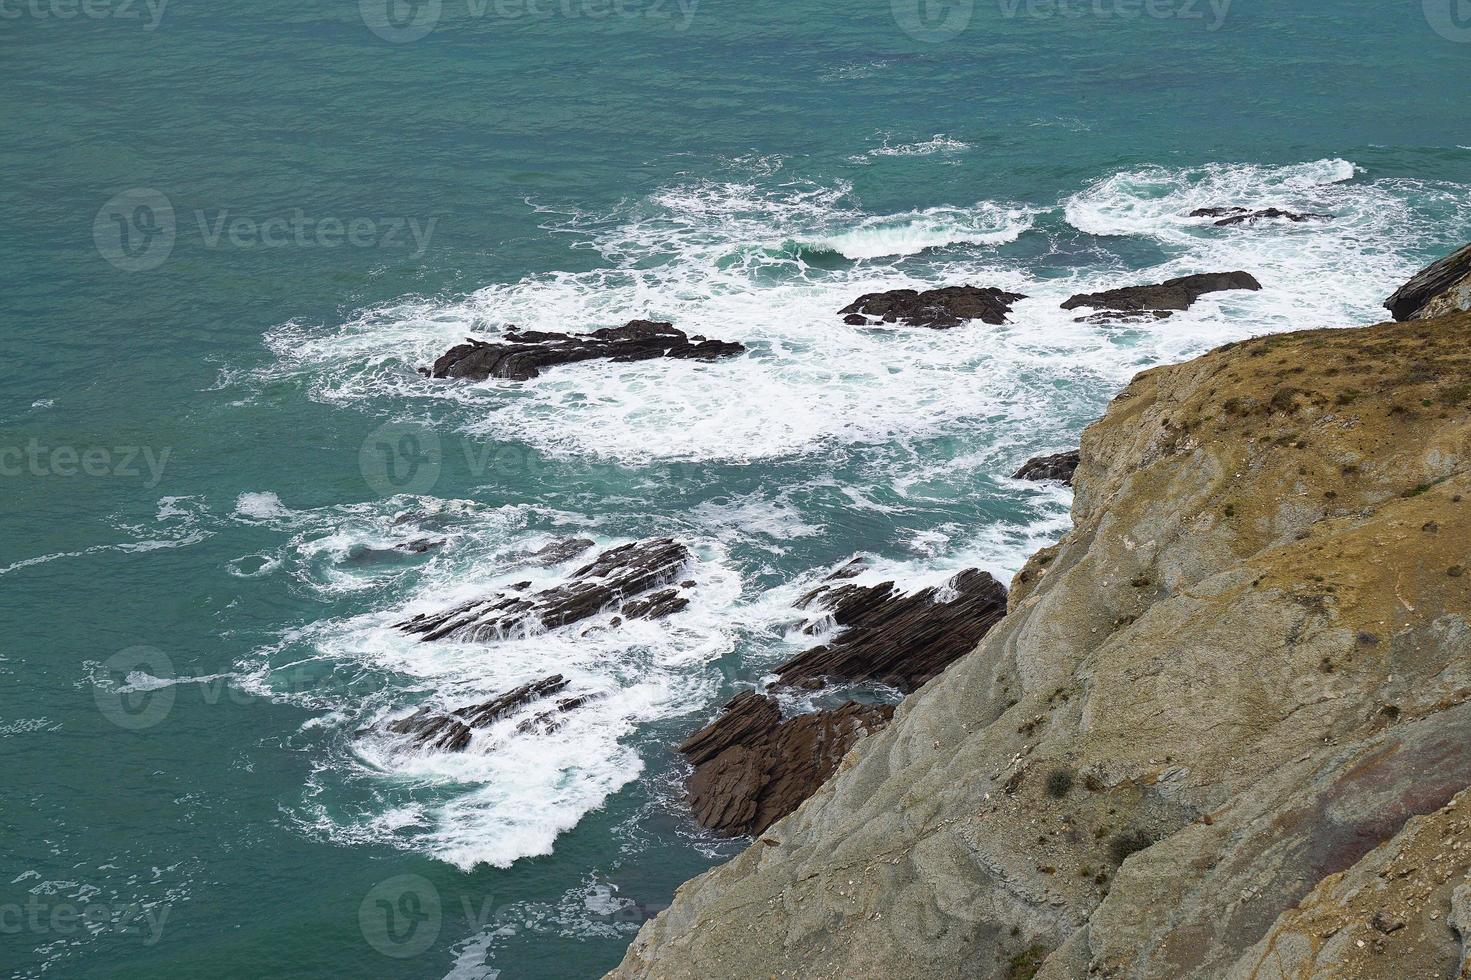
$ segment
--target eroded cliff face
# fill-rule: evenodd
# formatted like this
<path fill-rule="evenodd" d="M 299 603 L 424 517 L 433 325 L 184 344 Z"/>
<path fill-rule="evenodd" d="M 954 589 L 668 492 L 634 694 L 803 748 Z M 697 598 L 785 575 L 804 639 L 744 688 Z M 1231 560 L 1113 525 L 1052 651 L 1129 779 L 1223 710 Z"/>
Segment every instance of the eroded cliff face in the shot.
<path fill-rule="evenodd" d="M 1072 532 L 1016 576 L 1009 613 L 974 650 L 909 698 L 885 731 L 861 740 L 826 786 L 734 860 L 684 885 L 670 908 L 642 930 L 613 977 L 1158 977 L 1457 976 L 1463 958 L 1459 929 L 1470 922 L 1471 803 L 1453 800 L 1471 780 L 1471 314 L 1440 319 L 1261 338 L 1138 376 L 1083 438 Z"/>

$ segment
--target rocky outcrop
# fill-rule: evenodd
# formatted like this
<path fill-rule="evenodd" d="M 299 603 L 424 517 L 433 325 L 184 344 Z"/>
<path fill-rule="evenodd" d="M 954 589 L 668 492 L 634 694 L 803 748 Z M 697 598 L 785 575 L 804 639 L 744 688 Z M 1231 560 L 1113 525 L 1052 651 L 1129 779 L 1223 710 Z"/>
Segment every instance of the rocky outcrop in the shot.
<path fill-rule="evenodd" d="M 931 587 L 905 596 L 890 581 L 869 587 L 850 583 L 820 586 L 801 599 L 800 608 L 822 611 L 841 630 L 833 640 L 807 651 L 775 669 L 780 684 L 816 686 L 835 681 L 877 681 L 906 692 L 915 690 L 967 651 L 1006 613 L 1006 589 L 986 572 L 972 569 L 959 573 L 942 588 Z"/>
<path fill-rule="evenodd" d="M 1037 481 L 1058 481 L 1070 486 L 1080 460 L 1080 453 L 1076 450 L 1058 454 L 1035 457 L 1029 460 L 1013 475 L 1013 479 Z"/>
<path fill-rule="evenodd" d="M 1187 310 L 1200 296 L 1212 292 L 1231 290 L 1261 290 L 1261 284 L 1249 273 L 1239 271 L 1235 272 L 1200 274 L 1172 279 L 1160 284 L 1119 288 L 1096 293 L 1074 295 L 1060 306 L 1065 310 L 1084 308 L 1135 313 L 1160 318 L 1159 314 Z"/>
<path fill-rule="evenodd" d="M 849 702 L 835 709 L 809 713 L 783 720 L 775 698 L 747 691 L 728 703 L 717 720 L 688 739 L 678 750 L 696 767 L 687 781 L 689 800 L 697 820 L 707 828 L 726 834 L 760 834 L 807 799 L 833 772 L 858 739 L 882 727 L 893 716 L 893 705 L 867 705 Z"/>
<path fill-rule="evenodd" d="M 611 548 L 571 574 L 564 583 L 532 593 L 524 583 L 439 612 L 419 614 L 394 626 L 427 641 L 450 638 L 473 641 L 497 639 L 513 634 L 565 626 L 606 611 L 623 610 L 625 614 L 653 618 L 675 612 L 688 603 L 681 590 L 693 587 L 693 581 L 668 590 L 662 588 L 679 579 L 693 557 L 686 547 L 673 539 L 652 539 Z"/>
<path fill-rule="evenodd" d="M 491 378 L 526 380 L 537 377 L 546 367 L 598 359 L 627 362 L 661 358 L 688 359 L 709 361 L 746 352 L 742 344 L 690 336 L 666 322 L 635 320 L 621 327 L 600 329 L 584 335 L 508 328 L 501 343 L 470 339 L 454 347 L 421 372 L 429 377 L 481 381 Z"/>
<path fill-rule="evenodd" d="M 522 710 L 527 707 L 565 690 L 570 682 L 559 674 L 526 684 L 485 702 L 447 711 L 428 706 L 422 707 L 407 717 L 390 722 L 383 726 L 387 732 L 406 736 L 414 747 L 456 752 L 468 747 L 476 730 L 483 729 Z M 523 723 L 523 727 L 531 726 L 585 703 L 587 696 L 564 699 L 542 715 Z"/>
<path fill-rule="evenodd" d="M 1191 217 L 1219 218 L 1213 223 L 1220 227 L 1226 227 L 1251 224 L 1264 220 L 1273 220 L 1300 223 L 1311 221 L 1333 221 L 1334 215 L 1314 213 L 1296 213 L 1272 207 L 1256 210 L 1240 207 L 1211 207 L 1198 209 L 1190 213 Z"/>
<path fill-rule="evenodd" d="M 976 319 L 995 325 L 1004 324 L 1013 304 L 1027 297 L 991 287 L 982 288 L 965 285 L 924 290 L 902 289 L 866 294 L 837 312 L 845 317 L 845 322 L 855 325 L 863 325 L 874 322 L 897 323 L 939 329 L 946 329 L 962 325 L 967 320 Z"/>
<path fill-rule="evenodd" d="M 1423 269 L 1385 301 L 1384 305 L 1396 320 L 1403 321 L 1424 319 L 1471 310 L 1471 243 Z"/>
<path fill-rule="evenodd" d="M 1436 320 L 1263 337 L 1139 375 L 1083 436 L 1070 533 L 1020 572 L 1008 614 L 967 654 L 904 701 L 886 728 L 861 740 L 816 793 L 740 856 L 688 883 L 631 946 L 615 977 L 1161 978 L 1453 976 L 1462 956 L 1459 929 L 1469 928 L 1464 873 L 1471 842 L 1462 794 L 1471 781 L 1471 313 Z"/>

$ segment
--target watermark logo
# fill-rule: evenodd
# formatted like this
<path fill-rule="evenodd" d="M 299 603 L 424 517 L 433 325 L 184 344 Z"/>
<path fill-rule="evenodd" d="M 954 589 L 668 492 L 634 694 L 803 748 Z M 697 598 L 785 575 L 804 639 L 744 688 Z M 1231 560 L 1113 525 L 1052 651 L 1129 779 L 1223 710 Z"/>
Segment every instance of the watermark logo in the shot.
<path fill-rule="evenodd" d="M 359 0 L 360 14 L 365 25 L 379 38 L 394 44 L 407 43 L 422 39 L 435 29 L 442 13 L 442 0 Z"/>
<path fill-rule="evenodd" d="M 950 40 L 962 33 L 969 25 L 974 14 L 974 0 L 890 0 L 893 18 L 901 30 L 910 37 L 924 43 L 939 43 Z"/>
<path fill-rule="evenodd" d="M 360 471 L 368 486 L 378 495 L 388 497 L 400 494 L 417 495 L 427 494 L 437 484 L 442 466 L 442 447 L 438 435 L 431 430 L 414 424 L 389 422 L 372 431 L 361 445 L 359 456 Z"/>
<path fill-rule="evenodd" d="M 414 957 L 427 951 L 438 937 L 443 922 L 440 896 L 435 886 L 421 875 L 405 874 L 382 881 L 369 890 L 360 904 L 358 914 L 359 927 L 364 938 L 373 949 L 386 956 L 398 959 Z"/>
<path fill-rule="evenodd" d="M 1424 13 L 1428 23 L 1437 34 L 1450 41 L 1458 43 L 1471 43 L 1471 0 L 1423 0 Z"/>
<path fill-rule="evenodd" d="M 136 272 L 152 270 L 163 264 L 171 254 L 176 236 L 174 209 L 168 198 L 158 191 L 146 188 L 134 188 L 115 195 L 98 211 L 93 224 L 94 243 L 104 259 L 121 271 Z"/>
<path fill-rule="evenodd" d="M 161 723 L 168 715 L 174 703 L 175 693 L 172 681 L 175 675 L 171 658 L 161 650 L 145 646 L 135 646 L 119 652 L 103 663 L 107 674 L 94 685 L 94 699 L 101 714 L 118 727 L 134 731 L 147 729 Z"/>

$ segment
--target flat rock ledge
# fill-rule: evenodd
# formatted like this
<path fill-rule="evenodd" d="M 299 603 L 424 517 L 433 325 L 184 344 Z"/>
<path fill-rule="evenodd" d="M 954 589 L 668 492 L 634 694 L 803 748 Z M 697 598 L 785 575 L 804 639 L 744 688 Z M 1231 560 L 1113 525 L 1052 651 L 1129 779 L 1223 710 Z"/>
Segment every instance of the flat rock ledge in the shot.
<path fill-rule="evenodd" d="M 895 323 L 939 329 L 954 328 L 973 318 L 992 325 L 1004 324 L 1013 304 L 1027 297 L 992 287 L 983 288 L 966 285 L 939 288 L 923 291 L 901 289 L 865 294 L 838 312 L 848 324 Z"/>
<path fill-rule="evenodd" d="M 501 343 L 470 339 L 452 348 L 420 373 L 432 378 L 482 381 L 490 379 L 526 380 L 538 377 L 543 369 L 558 365 L 600 359 L 615 362 L 628 362 L 662 358 L 710 361 L 745 353 L 744 344 L 688 335 L 667 322 L 634 320 L 621 327 L 600 329 L 584 335 L 508 328 Z"/>
<path fill-rule="evenodd" d="M 1397 321 L 1419 320 L 1471 310 L 1471 244 L 1467 244 L 1449 255 L 1424 268 L 1385 301 L 1384 305 Z"/>
<path fill-rule="evenodd" d="M 843 628 L 838 636 L 777 668 L 778 687 L 820 688 L 830 683 L 876 681 L 906 692 L 913 691 L 971 649 L 1006 611 L 1006 590 L 987 573 L 973 569 L 962 572 L 944 586 L 903 595 L 889 582 L 867 587 L 847 581 L 863 571 L 867 562 L 856 558 L 844 564 L 798 602 L 799 609 L 823 613 L 819 622 Z M 838 707 L 784 719 L 775 697 L 748 691 L 730 700 L 716 720 L 687 739 L 678 749 L 695 767 L 686 784 L 693 815 L 703 826 L 724 834 L 759 834 L 811 796 L 833 772 L 857 740 L 884 727 L 893 716 L 894 705 L 847 702 Z"/>
<path fill-rule="evenodd" d="M 680 581 L 693 556 L 684 545 L 670 538 L 636 542 L 609 549 L 572 573 L 565 582 L 539 591 L 529 591 L 529 583 L 519 583 L 443 611 L 419 614 L 394 626 L 427 642 L 449 638 L 468 641 L 484 641 L 573 624 L 612 609 L 622 614 L 611 623 L 619 626 L 622 618 L 662 618 L 688 605 L 687 590 L 694 587 L 693 580 Z"/>
<path fill-rule="evenodd" d="M 1312 221 L 1331 221 L 1336 216 L 1319 213 L 1298 213 L 1272 207 L 1256 210 L 1243 207 L 1211 207 L 1196 209 L 1190 213 L 1190 217 L 1203 218 L 1216 218 L 1215 226 L 1226 227 L 1254 224 L 1265 220 L 1301 223 Z"/>
<path fill-rule="evenodd" d="M 1231 290 L 1259 291 L 1262 287 L 1255 277 L 1244 271 L 1199 274 L 1171 279 L 1159 284 L 1125 287 L 1094 293 L 1074 295 L 1060 305 L 1065 310 L 1084 308 L 1112 312 L 1096 314 L 1086 319 L 1098 322 L 1108 319 L 1164 319 L 1176 312 L 1189 309 L 1200 296 L 1213 292 Z"/>
<path fill-rule="evenodd" d="M 1056 481 L 1071 486 L 1075 472 L 1080 462 L 1080 451 L 1074 450 L 1058 454 L 1039 456 L 1028 460 L 1011 478 L 1032 481 Z"/>

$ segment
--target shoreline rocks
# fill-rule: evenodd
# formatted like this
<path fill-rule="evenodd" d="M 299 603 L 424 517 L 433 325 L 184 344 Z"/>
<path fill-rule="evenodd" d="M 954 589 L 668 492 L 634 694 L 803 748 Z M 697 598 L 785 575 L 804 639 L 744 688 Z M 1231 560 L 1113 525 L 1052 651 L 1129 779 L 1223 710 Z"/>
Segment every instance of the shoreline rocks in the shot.
<path fill-rule="evenodd" d="M 490 379 L 527 380 L 538 377 L 544 368 L 590 360 L 602 359 L 619 363 L 664 358 L 710 361 L 746 352 L 744 344 L 689 336 L 668 322 L 633 320 L 621 327 L 600 329 L 584 335 L 508 328 L 501 343 L 470 339 L 452 348 L 420 373 L 432 378 L 482 381 Z"/>
<path fill-rule="evenodd" d="M 564 583 L 537 592 L 527 593 L 524 584 L 503 588 L 488 595 L 439 612 L 423 613 L 393 625 L 428 642 L 446 638 L 473 641 L 493 640 L 530 629 L 551 629 L 580 621 L 608 610 L 621 610 L 625 615 L 658 618 L 679 610 L 688 603 L 681 590 L 692 587 L 692 583 L 673 589 L 664 588 L 682 577 L 693 556 L 683 544 L 666 538 L 631 543 L 602 552 L 590 563 L 574 571 Z"/>
<path fill-rule="evenodd" d="M 1160 284 L 1125 287 L 1094 293 L 1076 294 L 1060 305 L 1063 310 L 1072 310 L 1083 307 L 1096 310 L 1148 315 L 1158 318 L 1189 309 L 1200 296 L 1216 291 L 1239 290 L 1259 291 L 1263 286 L 1251 275 L 1243 271 L 1197 274 L 1168 280 Z"/>
<path fill-rule="evenodd" d="M 1073 478 L 1080 461 L 1080 451 L 1074 450 L 1058 454 L 1034 457 L 1026 462 L 1011 478 L 1034 481 L 1057 481 L 1069 486 L 1073 484 Z"/>
<path fill-rule="evenodd" d="M 468 705 L 448 711 L 427 706 L 421 707 L 411 715 L 382 725 L 384 731 L 406 736 L 415 747 L 454 752 L 462 751 L 468 747 L 476 730 L 483 729 L 536 702 L 544 700 L 565 690 L 571 682 L 558 674 L 521 686 L 483 703 Z M 537 718 L 547 717 L 570 710 L 588 700 L 588 696 L 561 700 L 555 707 Z"/>
<path fill-rule="evenodd" d="M 901 289 L 865 294 L 838 312 L 848 324 L 898 323 L 935 329 L 947 329 L 959 326 L 973 318 L 995 326 L 1008 323 L 1006 316 L 1014 303 L 1027 297 L 992 287 L 983 288 L 965 285 L 937 288 L 921 292 L 911 289 Z"/>
<path fill-rule="evenodd" d="M 843 757 L 860 738 L 885 726 L 893 715 L 893 705 L 866 705 L 851 701 L 835 709 L 810 713 L 783 720 L 775 698 L 747 691 L 728 701 L 717 720 L 689 737 L 678 749 L 696 768 L 687 781 L 688 798 L 696 819 L 707 828 L 726 835 L 761 834 L 779 819 L 792 812 L 832 775 Z"/>
<path fill-rule="evenodd" d="M 1397 321 L 1417 320 L 1471 310 L 1471 244 L 1467 244 L 1454 252 L 1424 268 L 1387 299 L 1384 305 Z"/>
<path fill-rule="evenodd" d="M 1219 227 L 1229 227 L 1255 223 L 1262 220 L 1279 220 L 1297 223 L 1312 221 L 1332 221 L 1336 216 L 1316 213 L 1296 213 L 1272 207 L 1257 210 L 1241 207 L 1210 207 L 1193 210 L 1189 217 L 1219 218 L 1213 223 Z"/>

